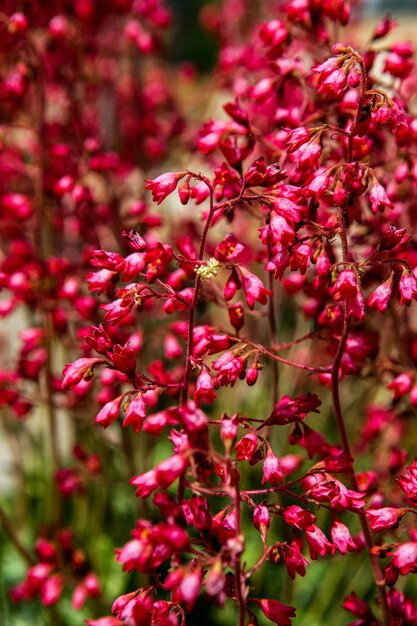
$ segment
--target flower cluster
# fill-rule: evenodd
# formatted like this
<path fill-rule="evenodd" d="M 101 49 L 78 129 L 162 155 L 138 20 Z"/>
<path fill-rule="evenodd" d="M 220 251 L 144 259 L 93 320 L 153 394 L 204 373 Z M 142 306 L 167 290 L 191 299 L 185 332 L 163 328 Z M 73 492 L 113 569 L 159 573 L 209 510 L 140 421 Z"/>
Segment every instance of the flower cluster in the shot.
<path fill-rule="evenodd" d="M 117 530 L 116 563 L 132 577 L 112 606 L 112 616 L 86 620 L 90 626 L 182 626 L 206 604 L 214 607 L 235 606 L 238 626 L 269 620 L 279 626 L 289 626 L 308 609 L 300 597 L 290 602 L 281 587 L 261 580 L 261 572 L 276 572 L 275 580 L 303 578 L 318 559 L 370 562 L 366 600 L 352 593 L 342 603 L 360 625 L 415 624 L 417 607 L 402 591 L 401 577 L 417 572 L 417 534 L 412 523 L 417 511 L 417 466 L 407 454 L 413 404 L 417 406 L 417 342 L 412 315 L 417 293 L 417 247 L 412 228 L 415 218 L 417 167 L 417 123 L 411 106 L 416 90 L 411 44 L 402 41 L 382 50 L 381 41 L 396 25 L 385 17 L 364 47 L 332 40 L 349 21 L 348 1 L 287 2 L 279 16 L 250 29 L 249 9 L 226 0 L 216 15 L 206 6 L 201 22 L 218 35 L 220 50 L 216 78 L 231 95 L 222 117 L 189 129 L 178 159 L 180 170 L 161 173 L 157 166 L 183 129 L 177 107 L 153 57 L 162 45 L 159 31 L 168 25 L 168 14 L 160 2 L 117 1 L 99 16 L 93 3 L 77 1 L 75 13 L 60 14 L 38 24 L 45 36 L 26 42 L 33 14 L 4 17 L 12 67 L 19 49 L 35 55 L 34 66 L 22 72 L 22 59 L 12 70 L 22 77 L 2 81 L 15 89 L 5 105 L 12 119 L 33 100 L 36 104 L 29 140 L 11 132 L 0 163 L 6 177 L 0 200 L 2 235 L 10 238 L 0 277 L 7 295 L 0 305 L 3 316 L 26 304 L 37 321 L 22 333 L 17 368 L 1 371 L 0 400 L 19 418 L 27 417 L 41 394 L 47 409 L 58 511 L 56 525 L 62 527 L 66 505 L 113 482 L 130 485 L 130 500 L 138 499 L 139 515 L 129 540 L 127 524 Z M 45 606 L 57 602 L 64 586 L 72 588 L 74 609 L 99 596 L 99 583 L 82 553 L 58 539 L 43 541 L 36 565 L 11 527 L 10 537 L 29 563 L 27 578 L 12 591 L 15 601 L 40 597 Z M 71 468 L 59 442 L 58 409 L 74 417 L 78 437 L 87 439 L 72 450 L 77 464 Z M 100 124 L 101 97 L 122 122 L 112 150 L 108 148 L 109 119 Z M 57 376 L 58 341 L 70 354 L 61 377 Z M 74 75 L 86 100 L 82 107 L 73 93 Z M 150 56 L 139 77 L 132 62 Z M 33 146 L 33 164 L 24 161 L 26 144 Z M 122 33 L 115 43 L 111 12 Z M 127 465 L 122 478 L 117 460 L 110 472 L 115 455 Z M 160 209 L 149 209 L 147 191 Z M 41 79 L 34 67 L 44 67 Z"/>

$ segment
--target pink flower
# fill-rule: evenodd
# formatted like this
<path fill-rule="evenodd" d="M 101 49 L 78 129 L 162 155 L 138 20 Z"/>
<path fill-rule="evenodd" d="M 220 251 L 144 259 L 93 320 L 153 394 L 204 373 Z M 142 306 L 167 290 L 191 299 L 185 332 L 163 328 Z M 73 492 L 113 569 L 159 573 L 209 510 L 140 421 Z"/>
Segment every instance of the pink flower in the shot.
<path fill-rule="evenodd" d="M 71 364 L 66 365 L 63 372 L 62 389 L 67 390 L 71 389 L 82 380 L 89 381 L 93 376 L 93 369 L 99 364 L 107 363 L 104 359 L 96 358 L 79 358 Z"/>
<path fill-rule="evenodd" d="M 389 199 L 385 189 L 378 181 L 375 181 L 370 190 L 369 195 L 371 203 L 371 208 L 373 213 L 382 212 L 385 208 L 392 209 L 395 207 Z"/>
<path fill-rule="evenodd" d="M 347 551 L 353 551 L 357 548 L 352 538 L 349 530 L 338 518 L 334 517 L 330 528 L 330 532 L 331 538 L 334 544 L 341 554 L 346 554 Z"/>
<path fill-rule="evenodd" d="M 399 284 L 400 298 L 400 303 L 409 306 L 412 299 L 417 299 L 417 282 L 415 276 L 410 272 L 404 270 L 400 278 Z"/>
<path fill-rule="evenodd" d="M 405 513 L 403 510 L 390 507 L 383 507 L 379 509 L 367 509 L 365 512 L 370 528 L 375 532 L 383 531 L 397 526 L 401 518 Z"/>
<path fill-rule="evenodd" d="M 417 459 L 415 459 L 412 465 L 407 467 L 407 472 L 401 475 L 397 480 L 399 486 L 406 495 L 411 502 L 417 505 Z"/>
<path fill-rule="evenodd" d="M 382 315 L 386 310 L 391 296 L 392 290 L 392 277 L 391 277 L 376 288 L 374 292 L 369 297 L 367 301 L 367 305 L 372 308 L 378 309 Z"/>
<path fill-rule="evenodd" d="M 159 487 L 166 490 L 179 476 L 183 475 L 189 464 L 185 456 L 181 454 L 176 454 L 161 462 L 155 467 L 156 480 Z"/>
<path fill-rule="evenodd" d="M 124 396 L 119 396 L 112 400 L 106 403 L 95 417 L 95 422 L 106 428 L 110 425 L 116 420 L 119 415 L 121 406 Z"/>
<path fill-rule="evenodd" d="M 350 269 L 344 270 L 340 273 L 336 282 L 332 288 L 331 292 L 335 301 L 341 301 L 346 300 L 353 297 L 357 295 L 358 289 L 358 282 L 357 277 L 354 271 Z"/>
<path fill-rule="evenodd" d="M 133 477 L 129 483 L 136 487 L 136 496 L 144 498 L 148 496 L 158 487 L 158 483 L 155 470 L 149 470 L 143 474 Z"/>
<path fill-rule="evenodd" d="M 293 505 L 286 508 L 283 514 L 284 519 L 287 524 L 296 528 L 300 530 L 305 530 L 313 525 L 316 520 L 316 516 L 308 510 L 301 507 L 297 505 Z"/>
<path fill-rule="evenodd" d="M 392 564 L 399 570 L 402 575 L 406 575 L 410 572 L 417 572 L 417 542 L 407 542 L 400 545 L 392 554 Z"/>
<path fill-rule="evenodd" d="M 290 155 L 290 161 L 297 162 L 299 167 L 306 169 L 313 169 L 318 167 L 322 151 L 322 147 L 319 141 L 309 141 L 308 143 L 304 143 L 296 150 Z"/>
<path fill-rule="evenodd" d="M 288 396 L 283 396 L 275 406 L 271 415 L 264 423 L 266 425 L 283 425 L 298 421 L 303 420 L 309 412 L 313 412 L 318 413 L 317 408 L 322 404 L 317 395 L 308 392 L 292 399 Z"/>
<path fill-rule="evenodd" d="M 245 459 L 250 461 L 253 457 L 258 447 L 258 439 L 255 433 L 249 433 L 243 437 L 235 446 L 236 455 L 238 460 L 243 460 Z"/>
<path fill-rule="evenodd" d="M 202 570 L 200 566 L 191 571 L 187 572 L 183 577 L 179 586 L 179 591 L 181 600 L 184 604 L 185 610 L 190 612 L 194 605 L 201 590 L 202 574 Z"/>
<path fill-rule="evenodd" d="M 187 172 L 180 172 L 174 173 L 170 172 L 161 175 L 152 180 L 146 180 L 145 189 L 150 190 L 152 193 L 153 200 L 159 204 L 171 193 L 176 189 L 179 180 L 185 176 Z"/>
<path fill-rule="evenodd" d="M 310 564 L 303 556 L 297 543 L 294 539 L 290 545 L 286 544 L 278 544 L 276 548 L 278 559 L 274 556 L 275 548 L 271 554 L 271 559 L 273 562 L 283 559 L 289 576 L 293 581 L 296 574 L 302 576 L 306 576 L 306 567 Z"/>
<path fill-rule="evenodd" d="M 230 261 L 234 261 L 238 259 L 241 254 L 245 251 L 245 247 L 240 243 L 238 241 L 236 235 L 232 233 L 227 235 L 224 240 L 219 243 L 216 248 L 215 253 L 215 258 L 222 262 Z"/>
<path fill-rule="evenodd" d="M 285 605 L 276 600 L 270 599 L 260 599 L 252 598 L 250 601 L 258 605 L 261 609 L 267 618 L 279 626 L 291 626 L 292 620 L 291 618 L 295 617 L 296 609 L 290 606 Z"/>
<path fill-rule="evenodd" d="M 267 302 L 267 296 L 271 295 L 272 292 L 268 289 L 266 289 L 259 278 L 244 267 L 239 266 L 239 270 L 242 280 L 242 286 L 246 299 L 248 305 L 250 309 L 254 308 L 255 301 L 257 301 L 261 304 L 265 305 Z"/>
<path fill-rule="evenodd" d="M 341 97 L 347 86 L 348 74 L 346 70 L 342 68 L 338 68 L 333 71 L 329 74 L 323 79 L 323 72 L 320 76 L 319 81 L 318 93 L 331 98 L 338 99 Z"/>
<path fill-rule="evenodd" d="M 387 386 L 387 388 L 394 391 L 394 399 L 400 398 L 407 394 L 412 388 L 413 380 L 410 374 L 406 373 L 401 373 L 392 380 Z"/>
<path fill-rule="evenodd" d="M 333 546 L 328 540 L 322 531 L 317 526 L 313 525 L 305 530 L 305 534 L 307 542 L 309 546 L 310 556 L 312 560 L 317 559 L 318 555 L 323 556 L 332 550 Z"/>
<path fill-rule="evenodd" d="M 363 319 L 365 314 L 365 301 L 362 293 L 358 286 L 358 290 L 355 296 L 347 299 L 346 302 L 347 318 L 355 317 L 359 320 Z"/>
<path fill-rule="evenodd" d="M 253 523 L 255 528 L 259 531 L 264 542 L 265 542 L 266 538 L 267 531 L 271 523 L 271 518 L 267 506 L 263 505 L 257 505 L 254 510 L 253 515 Z"/>
<path fill-rule="evenodd" d="M 188 525 L 195 527 L 199 532 L 204 532 L 210 529 L 212 518 L 208 502 L 205 497 L 193 495 L 189 501 L 183 500 L 181 503 L 181 507 Z"/>
<path fill-rule="evenodd" d="M 194 398 L 197 404 L 201 404 L 205 402 L 209 404 L 212 404 L 216 397 L 215 389 L 217 384 L 214 377 L 211 374 L 207 367 L 203 366 L 200 371 L 199 375 L 196 382 L 196 386 L 194 394 Z"/>
<path fill-rule="evenodd" d="M 262 484 L 269 482 L 273 486 L 277 484 L 283 482 L 283 474 L 280 468 L 279 460 L 273 452 L 271 448 L 268 448 L 267 454 L 263 463 L 263 473 Z"/>
<path fill-rule="evenodd" d="M 138 432 L 141 430 L 143 422 L 146 416 L 146 404 L 142 393 L 138 392 L 134 399 L 130 401 L 126 412 L 126 416 L 123 422 L 123 427 L 131 425 L 133 428 L 134 432 Z"/>

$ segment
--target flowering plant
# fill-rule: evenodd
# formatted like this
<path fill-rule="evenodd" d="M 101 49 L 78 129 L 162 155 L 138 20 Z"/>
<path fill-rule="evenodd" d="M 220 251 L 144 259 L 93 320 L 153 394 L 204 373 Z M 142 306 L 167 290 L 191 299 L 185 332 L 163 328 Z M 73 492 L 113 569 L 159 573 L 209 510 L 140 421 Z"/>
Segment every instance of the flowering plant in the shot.
<path fill-rule="evenodd" d="M 304 618 L 292 590 L 320 562 L 350 561 L 366 569 L 365 585 L 348 591 L 342 605 L 358 625 L 416 624 L 417 606 L 401 581 L 417 570 L 416 465 L 407 444 L 417 399 L 416 350 L 411 306 L 417 295 L 415 237 L 417 121 L 413 118 L 416 84 L 410 43 L 383 44 L 395 23 L 384 17 L 364 46 L 347 38 L 349 2 L 289 2 L 277 17 L 266 16 L 248 33 L 245 2 L 231 29 L 233 2 L 225 2 L 218 18 L 206 8 L 201 19 L 217 31 L 221 45 L 216 78 L 231 94 L 221 119 L 203 122 L 195 134 L 195 149 L 182 154 L 178 171 L 162 172 L 156 164 L 183 131 L 176 104 L 160 79 L 138 85 L 135 65 L 124 84 L 117 84 L 115 61 L 105 55 L 113 24 L 107 20 L 96 28 L 82 1 L 74 19 L 57 15 L 48 22 L 46 39 L 30 35 L 24 14 L 4 15 L 11 63 L 25 53 L 23 87 L 10 100 L 10 143 L 4 146 L 5 187 L 2 193 L 3 226 L 11 241 L 2 266 L 2 281 L 10 296 L 1 304 L 4 316 L 23 304 L 36 315 L 37 325 L 23 331 L 17 370 L 3 372 L 2 403 L 9 403 L 17 419 L 27 416 L 36 402 L 28 394 L 29 384 L 38 385 L 47 405 L 56 493 L 53 523 L 36 541 L 35 556 L 23 546 L 4 510 L 3 525 L 29 565 L 26 577 L 11 592 L 17 602 L 40 597 L 44 606 L 53 606 L 69 586 L 74 610 L 101 596 L 100 579 L 68 529 L 62 529 L 66 498 L 84 497 L 93 484 L 107 485 L 110 450 L 123 458 L 140 508 L 129 539 L 124 526 L 115 561 L 131 576 L 132 585 L 114 601 L 110 617 L 87 617 L 88 626 L 182 626 L 193 621 L 203 605 L 225 608 L 239 626 L 268 622 L 288 626 Z M 125 47 L 151 55 L 157 52 L 158 30 L 169 21 L 159 2 L 109 2 L 124 29 L 119 60 Z M 121 114 L 120 150 L 106 151 L 95 115 L 102 91 L 111 83 Z M 58 427 L 58 409 L 74 415 L 95 445 L 74 447 L 75 467 L 66 467 Z M 35 163 L 25 165 L 24 147 L 11 129 L 28 102 L 34 102 L 36 126 L 30 131 Z M 59 341 L 75 356 L 58 380 L 53 371 Z M 77 66 L 81 38 L 97 84 Z M 135 166 L 146 172 L 142 199 L 135 198 Z M 77 74 L 87 102 L 78 103 L 71 82 Z M 62 76 L 62 55 L 74 54 L 68 73 Z M 135 109 L 139 92 L 144 99 L 145 122 Z M 276 584 L 262 583 L 262 572 L 272 573 Z M 57 96 L 60 114 L 55 122 L 51 106 Z M 161 211 L 149 209 L 147 190 Z M 78 131 L 75 137 L 68 136 L 68 119 Z M 74 20 L 87 22 L 79 34 Z M 25 176 L 37 184 L 23 187 Z M 52 234 L 64 249 L 59 255 Z M 330 615 L 337 610 L 331 597 Z"/>

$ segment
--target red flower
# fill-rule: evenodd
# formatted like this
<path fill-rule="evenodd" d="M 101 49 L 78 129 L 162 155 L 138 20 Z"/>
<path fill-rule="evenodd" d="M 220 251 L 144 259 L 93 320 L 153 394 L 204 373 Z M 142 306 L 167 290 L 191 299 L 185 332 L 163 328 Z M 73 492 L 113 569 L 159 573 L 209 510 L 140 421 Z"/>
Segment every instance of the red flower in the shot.
<path fill-rule="evenodd" d="M 158 205 L 171 193 L 176 189 L 179 180 L 185 176 L 187 172 L 179 172 L 175 173 L 169 172 L 170 173 L 165 173 L 152 180 L 146 180 L 145 190 L 151 190 L 153 199 Z"/>
<path fill-rule="evenodd" d="M 146 416 L 146 404 L 142 393 L 138 392 L 134 399 L 130 401 L 126 412 L 126 416 L 123 422 L 123 427 L 131 425 L 134 431 L 138 432 L 141 430 L 143 422 Z"/>
<path fill-rule="evenodd" d="M 261 304 L 265 305 L 267 302 L 267 296 L 272 294 L 272 292 L 264 287 L 261 280 L 255 275 L 245 268 L 239 265 L 239 270 L 242 280 L 242 286 L 246 299 L 248 305 L 250 309 L 254 308 L 255 301 L 257 301 Z"/>
<path fill-rule="evenodd" d="M 404 271 L 401 276 L 399 283 L 400 299 L 400 303 L 409 306 L 412 299 L 417 299 L 417 282 L 415 276 L 410 272 Z"/>
<path fill-rule="evenodd" d="M 283 474 L 281 470 L 279 460 L 273 452 L 271 448 L 268 448 L 267 454 L 263 463 L 263 473 L 262 484 L 269 482 L 273 486 L 277 484 L 283 482 Z"/>
<path fill-rule="evenodd" d="M 274 424 L 279 425 L 283 425 L 304 419 L 309 412 L 313 412 L 318 413 L 317 409 L 321 404 L 321 402 L 316 394 L 308 393 L 296 397 L 295 399 L 292 399 L 288 396 L 283 396 L 278 402 L 269 418 L 264 423 L 264 425 L 270 425 Z"/>
<path fill-rule="evenodd" d="M 258 438 L 255 433 L 249 433 L 242 438 L 235 446 L 236 455 L 238 460 L 243 460 L 245 459 L 250 461 L 253 457 L 258 447 Z"/>
<path fill-rule="evenodd" d="M 392 276 L 386 281 L 378 286 L 368 299 L 367 304 L 369 307 L 378 309 L 381 313 L 385 313 L 391 296 L 392 290 Z"/>
<path fill-rule="evenodd" d="M 119 396 L 112 400 L 106 403 L 95 417 L 95 422 L 106 428 L 110 425 L 116 420 L 119 415 L 121 406 L 124 396 Z"/>
<path fill-rule="evenodd" d="M 397 509 L 390 507 L 383 507 L 379 509 L 367 509 L 365 512 L 370 528 L 375 532 L 386 530 L 389 528 L 393 528 L 397 526 L 401 518 L 405 513 L 405 510 Z"/>
<path fill-rule="evenodd" d="M 267 618 L 279 626 L 291 626 L 292 620 L 291 618 L 295 617 L 296 609 L 290 606 L 285 605 L 276 600 L 270 599 L 258 599 L 254 598 L 249 600 L 260 607 Z"/>
<path fill-rule="evenodd" d="M 82 380 L 89 381 L 93 376 L 93 369 L 99 364 L 108 363 L 104 359 L 96 358 L 79 358 L 71 364 L 66 365 L 63 372 L 62 389 L 67 390 L 71 389 Z"/>
<path fill-rule="evenodd" d="M 201 369 L 198 377 L 196 383 L 196 388 L 194 394 L 194 398 L 197 404 L 201 404 L 205 402 L 209 404 L 212 404 L 216 397 L 215 389 L 217 384 L 214 377 L 211 374 L 207 367 L 203 365 Z"/>
<path fill-rule="evenodd" d="M 399 570 L 402 575 L 405 575 L 410 572 L 417 572 L 417 542 L 407 542 L 400 545 L 392 554 L 392 564 Z"/>

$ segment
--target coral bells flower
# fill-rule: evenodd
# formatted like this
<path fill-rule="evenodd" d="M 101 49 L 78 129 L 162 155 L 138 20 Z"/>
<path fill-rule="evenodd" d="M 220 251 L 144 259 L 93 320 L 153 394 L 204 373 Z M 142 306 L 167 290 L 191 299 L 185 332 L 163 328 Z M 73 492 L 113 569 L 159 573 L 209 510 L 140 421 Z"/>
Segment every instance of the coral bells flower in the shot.
<path fill-rule="evenodd" d="M 382 185 L 377 181 L 375 181 L 371 188 L 370 187 L 369 195 L 371 206 L 372 213 L 376 214 L 378 211 L 383 212 L 385 208 L 392 209 L 395 207 L 389 199 L 386 191 Z"/>
<path fill-rule="evenodd" d="M 274 562 L 280 562 L 283 558 L 289 577 L 293 580 L 295 579 L 295 575 L 306 576 L 306 568 L 310 563 L 304 558 L 296 541 L 294 540 L 291 545 L 285 544 L 276 544 L 271 551 L 271 560 Z"/>
<path fill-rule="evenodd" d="M 243 460 L 245 459 L 249 461 L 253 458 L 258 447 L 258 438 L 255 433 L 249 433 L 242 438 L 235 446 L 236 455 L 238 460 Z"/>
<path fill-rule="evenodd" d="M 305 530 L 314 524 L 316 520 L 316 516 L 309 511 L 297 505 L 293 505 L 286 508 L 283 514 L 284 519 L 287 524 L 295 527 L 301 530 Z"/>
<path fill-rule="evenodd" d="M 239 269 L 242 280 L 242 286 L 246 299 L 248 305 L 250 309 L 254 309 L 255 300 L 264 306 L 267 302 L 267 297 L 273 293 L 264 287 L 261 280 L 255 275 L 245 268 L 240 265 Z"/>
<path fill-rule="evenodd" d="M 138 392 L 135 398 L 131 400 L 126 411 L 126 416 L 123 422 L 123 427 L 131 425 L 134 431 L 138 432 L 141 430 L 143 422 L 146 416 L 146 404 L 142 393 Z"/>
<path fill-rule="evenodd" d="M 110 425 L 116 420 L 119 415 L 122 401 L 123 401 L 123 396 L 119 396 L 116 398 L 106 403 L 95 417 L 95 422 L 106 428 Z"/>
<path fill-rule="evenodd" d="M 291 626 L 292 620 L 291 618 L 295 617 L 296 609 L 292 607 L 283 604 L 277 600 L 267 599 L 258 599 L 254 598 L 249 600 L 260 607 L 266 617 L 278 626 Z"/>
<path fill-rule="evenodd" d="M 296 162 L 300 168 L 307 169 L 313 169 L 318 167 L 319 162 L 322 151 L 322 147 L 319 141 L 312 140 L 312 141 L 302 144 L 298 149 L 293 152 L 290 156 L 291 161 Z"/>
<path fill-rule="evenodd" d="M 268 509 L 265 505 L 259 505 L 255 507 L 253 515 L 253 523 L 256 529 L 260 532 L 263 542 L 265 543 L 267 531 L 271 523 L 270 515 Z"/>
<path fill-rule="evenodd" d="M 341 554 L 346 554 L 347 550 L 352 551 L 356 550 L 356 546 L 346 525 L 343 524 L 339 519 L 335 517 L 332 522 L 330 529 L 331 538 L 334 544 Z"/>
<path fill-rule="evenodd" d="M 417 542 L 406 542 L 398 547 L 392 554 L 392 564 L 399 570 L 402 575 L 405 575 L 410 572 L 417 572 Z"/>
<path fill-rule="evenodd" d="M 317 73 L 318 93 L 328 98 L 334 99 L 340 99 L 347 86 L 348 77 L 348 73 L 346 69 L 342 67 L 343 63 L 342 59 L 332 57 L 323 63 L 312 68 L 312 71 Z"/>
<path fill-rule="evenodd" d="M 417 504 L 417 459 L 415 459 L 412 465 L 407 467 L 407 473 L 402 474 L 397 480 L 399 486 L 406 495 L 407 497 L 412 503 Z"/>
<path fill-rule="evenodd" d="M 373 532 L 377 532 L 385 530 L 389 528 L 395 528 L 398 524 L 401 518 L 405 513 L 405 511 L 400 509 L 396 509 L 392 507 L 383 507 L 379 509 L 367 509 L 365 512 L 369 525 Z"/>
<path fill-rule="evenodd" d="M 185 472 L 189 464 L 185 456 L 181 454 L 176 454 L 158 464 L 155 468 L 156 476 L 156 480 L 158 484 L 162 489 L 166 489 L 180 476 Z"/>
<path fill-rule="evenodd" d="M 184 172 L 173 173 L 169 172 L 161 175 L 152 180 L 145 180 L 146 184 L 145 189 L 150 190 L 152 193 L 153 201 L 159 204 L 170 194 L 175 190 L 180 179 L 188 173 Z"/>
<path fill-rule="evenodd" d="M 392 290 L 392 276 L 389 279 L 377 287 L 376 289 L 367 300 L 367 304 L 370 308 L 374 308 L 379 310 L 381 314 L 385 313 L 391 296 Z"/>
<path fill-rule="evenodd" d="M 323 556 L 332 550 L 333 546 L 328 540 L 322 531 L 317 526 L 313 525 L 305 530 L 305 534 L 307 542 L 309 546 L 310 556 L 312 560 L 316 560 L 319 555 Z"/>
<path fill-rule="evenodd" d="M 137 488 L 135 494 L 136 496 L 144 498 L 148 497 L 158 486 L 158 483 L 155 470 L 150 470 L 141 475 L 136 476 L 131 479 L 130 483 Z"/>
<path fill-rule="evenodd" d="M 396 399 L 400 398 L 407 394 L 412 388 L 413 380 L 409 373 L 402 373 L 393 379 L 387 386 L 387 388 L 394 391 L 394 394 L 393 398 Z"/>
<path fill-rule="evenodd" d="M 207 367 L 203 366 L 198 377 L 196 382 L 196 386 L 194 394 L 194 398 L 197 404 L 201 404 L 205 402 L 209 404 L 212 404 L 216 397 L 215 389 L 217 385 L 215 378 L 211 374 Z"/>
<path fill-rule="evenodd" d="M 332 294 L 335 301 L 342 301 L 352 297 L 356 296 L 358 289 L 358 282 L 357 277 L 354 271 L 350 269 L 346 270 L 343 270 L 339 275 L 337 280 L 332 289 Z"/>
<path fill-rule="evenodd" d="M 317 395 L 318 394 L 307 393 L 292 399 L 288 396 L 283 396 L 276 405 L 270 417 L 264 423 L 264 425 L 273 425 L 271 424 L 283 425 L 304 419 L 309 412 L 313 412 L 318 413 L 317 408 L 322 404 Z"/>
<path fill-rule="evenodd" d="M 412 299 L 417 299 L 417 282 L 415 277 L 412 273 L 405 270 L 402 274 L 399 281 L 400 303 L 403 304 L 410 305 Z"/>
<path fill-rule="evenodd" d="M 243 326 L 245 322 L 244 313 L 244 309 L 243 302 L 239 301 L 234 304 L 230 305 L 228 308 L 229 319 L 231 324 L 236 331 L 239 331 Z"/>
<path fill-rule="evenodd" d="M 279 460 L 273 452 L 271 448 L 268 448 L 268 451 L 263 463 L 263 473 L 262 484 L 269 482 L 273 486 L 277 484 L 283 482 L 283 474 L 280 468 Z"/>
<path fill-rule="evenodd" d="M 96 366 L 100 364 L 107 363 L 104 359 L 96 358 L 79 358 L 74 363 L 66 365 L 63 372 L 62 389 L 67 390 L 71 389 L 75 386 L 82 380 L 89 381 L 93 376 L 93 371 Z"/>

